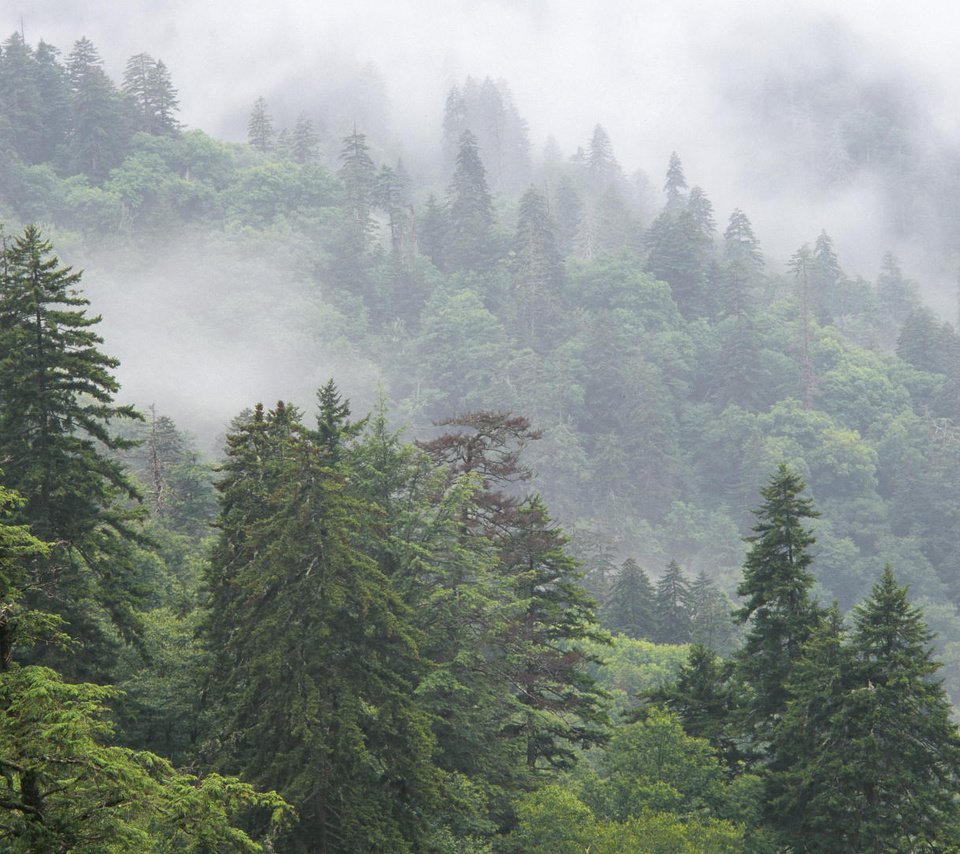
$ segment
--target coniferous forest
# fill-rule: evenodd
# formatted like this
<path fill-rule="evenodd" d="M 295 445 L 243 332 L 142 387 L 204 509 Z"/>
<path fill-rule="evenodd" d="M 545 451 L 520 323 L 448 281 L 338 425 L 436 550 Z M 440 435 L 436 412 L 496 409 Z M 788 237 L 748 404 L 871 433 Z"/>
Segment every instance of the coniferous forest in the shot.
<path fill-rule="evenodd" d="M 58 47 L 13 33 L 0 47 L 0 850 L 16 852 L 414 852 L 421 854 L 787 852 L 958 852 L 960 844 L 960 341 L 892 253 L 880 253 L 873 281 L 849 274 L 829 233 L 796 234 L 790 258 L 767 255 L 746 210 L 714 211 L 707 176 L 688 176 L 678 152 L 645 174 L 626 172 L 604 127 L 587 128 L 577 151 L 536 150 L 506 81 L 466 77 L 448 90 L 434 150 L 407 161 L 374 112 L 275 115 L 268 97 L 251 98 L 246 142 L 225 142 L 181 122 L 177 71 L 144 51 L 113 80 L 91 40 Z M 896 115 L 868 100 L 839 130 L 819 178 L 838 181 L 866 166 L 887 177 L 903 211 L 913 202 L 901 179 L 910 169 L 949 198 L 950 156 L 905 149 Z M 239 377 L 246 396 L 225 418 L 199 394 L 173 411 L 125 395 L 117 340 L 139 370 L 214 395 Z"/>

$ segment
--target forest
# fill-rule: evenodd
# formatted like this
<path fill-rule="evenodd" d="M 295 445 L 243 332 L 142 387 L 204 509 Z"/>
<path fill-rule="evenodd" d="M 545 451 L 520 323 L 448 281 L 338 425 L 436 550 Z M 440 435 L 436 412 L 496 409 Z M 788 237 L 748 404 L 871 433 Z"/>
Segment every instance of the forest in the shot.
<path fill-rule="evenodd" d="M 282 126 L 266 96 L 251 102 L 245 142 L 224 142 L 180 123 L 175 71 L 146 52 L 131 57 L 117 81 L 86 37 L 65 50 L 12 33 L 0 47 L 0 849 L 15 852 L 418 852 L 431 853 L 960 852 L 960 336 L 931 306 L 892 252 L 880 253 L 874 281 L 847 274 L 829 233 L 799 234 L 789 259 L 765 254 L 746 210 L 717 213 L 676 152 L 650 178 L 621 168 L 610 135 L 598 123 L 572 153 L 551 142 L 538 154 L 506 81 L 467 77 L 448 91 L 434 150 L 406 162 L 380 121 L 302 111 Z M 907 210 L 902 158 L 919 174 L 947 176 L 945 155 L 910 150 L 890 106 L 875 98 L 834 128 L 839 153 L 818 178 L 828 183 L 871 168 Z M 182 417 L 128 396 L 118 380 L 128 363 L 166 389 Z M 818 115 L 826 122 L 847 92 L 839 85 Z M 243 395 L 225 419 L 216 414 L 238 387 Z"/>

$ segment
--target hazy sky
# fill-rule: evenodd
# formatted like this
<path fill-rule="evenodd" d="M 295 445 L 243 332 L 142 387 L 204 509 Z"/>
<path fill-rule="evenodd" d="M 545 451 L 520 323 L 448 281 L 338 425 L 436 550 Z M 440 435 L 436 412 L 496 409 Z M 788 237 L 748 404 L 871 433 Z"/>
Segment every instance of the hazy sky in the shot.
<path fill-rule="evenodd" d="M 903 78 L 945 131 L 960 133 L 960 112 L 955 109 L 955 83 L 960 75 L 960 51 L 956 50 L 960 6 L 946 2 L 896 3 L 883 0 L 732 2 L 606 0 L 354 0 L 350 2 L 277 0 L 271 4 L 173 0 L 4 0 L 10 30 L 23 21 L 28 42 L 45 38 L 65 51 L 83 34 L 97 43 L 112 75 L 119 80 L 126 58 L 142 50 L 165 60 L 181 93 L 183 121 L 219 136 L 240 138 L 254 98 L 279 90 L 287 80 L 324 83 L 371 61 L 381 70 L 393 105 L 395 128 L 408 146 L 436 142 L 444 92 L 468 74 L 507 79 L 521 114 L 529 120 L 535 152 L 552 132 L 568 153 L 587 141 L 595 123 L 603 123 L 626 170 L 644 169 L 658 185 L 671 150 L 680 152 L 691 184 L 701 183 L 714 201 L 721 222 L 735 205 L 750 212 L 768 250 L 779 254 L 792 251 L 779 235 L 812 237 L 827 227 L 858 271 L 872 278 L 876 269 L 875 238 L 858 212 L 870 209 L 869 188 L 859 187 L 855 196 L 808 200 L 787 210 L 776 193 L 758 193 L 742 175 L 759 148 L 730 99 L 731 80 L 740 90 L 761 84 L 769 70 L 791 66 L 816 68 L 824 35 L 841 40 L 844 63 L 866 76 L 889 75 Z"/>
<path fill-rule="evenodd" d="M 520 113 L 528 120 L 535 155 L 552 133 L 567 154 L 588 142 L 594 124 L 604 124 L 625 171 L 644 170 L 659 187 L 671 151 L 681 154 L 689 183 L 702 185 L 714 203 L 721 229 L 734 206 L 746 210 L 769 257 L 781 270 L 790 253 L 825 229 L 833 236 L 846 271 L 874 279 L 885 249 L 899 253 L 908 273 L 924 282 L 927 298 L 947 316 L 955 318 L 956 258 L 935 259 L 909 245 L 896 245 L 883 225 L 876 188 L 866 179 L 827 194 L 799 184 L 780 147 L 742 107 L 773 76 L 828 80 L 835 67 L 855 81 L 895 81 L 901 97 L 914 104 L 923 135 L 960 137 L 957 83 L 960 78 L 960 5 L 944 2 L 896 3 L 885 0 L 800 1 L 605 0 L 274 0 L 273 4 L 211 0 L 0 0 L 0 18 L 11 32 L 22 24 L 28 43 L 45 39 L 68 53 L 74 41 L 84 35 L 98 46 L 111 76 L 119 82 L 126 58 L 143 51 L 165 61 L 180 92 L 182 121 L 221 138 L 242 139 L 251 104 L 260 95 L 308 93 L 313 80 L 319 90 L 372 62 L 379 70 L 392 103 L 393 130 L 405 147 L 437 150 L 444 94 L 468 75 L 507 80 Z M 150 376 L 151 368 L 137 346 L 118 348 L 126 377 Z M 248 401 L 247 375 L 236 383 L 236 397 Z"/>

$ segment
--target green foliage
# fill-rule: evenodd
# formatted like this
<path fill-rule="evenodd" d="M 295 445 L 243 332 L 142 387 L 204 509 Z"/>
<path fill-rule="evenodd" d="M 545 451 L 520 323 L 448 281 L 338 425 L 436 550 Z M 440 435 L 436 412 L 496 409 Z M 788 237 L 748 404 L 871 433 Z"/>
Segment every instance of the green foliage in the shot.
<path fill-rule="evenodd" d="M 156 851 L 217 851 L 256 852 L 264 847 L 234 825 L 238 817 L 251 810 L 265 812 L 272 832 L 292 818 L 289 806 L 274 793 L 262 794 L 240 781 L 215 775 L 200 778 L 175 771 L 168 762 L 151 753 L 104 745 L 111 731 L 105 703 L 117 695 L 111 688 L 88 684 L 67 684 L 48 668 L 15 666 L 0 674 L 0 751 L 4 782 L 0 790 L 0 838 L 6 851 L 19 852 L 66 850 L 87 852 Z"/>
<path fill-rule="evenodd" d="M 762 742 L 768 737 L 771 720 L 783 710 L 789 696 L 786 686 L 793 666 L 818 619 L 820 611 L 808 595 L 814 579 L 807 569 L 812 559 L 808 549 L 815 541 L 810 531 L 803 527 L 804 521 L 818 516 L 810 499 L 802 496 L 804 482 L 782 463 L 761 493 L 765 501 L 757 513 L 758 518 L 738 592 L 746 601 L 738 612 L 739 620 L 750 623 L 743 648 L 738 655 L 739 676 L 748 684 L 751 694 L 745 720 L 748 731 L 753 730 Z"/>
<path fill-rule="evenodd" d="M 218 765 L 242 771 L 249 779 L 279 789 L 300 811 L 301 821 L 290 843 L 293 847 L 322 840 L 329 850 L 403 850 L 426 830 L 414 817 L 435 804 L 439 776 L 429 761 L 434 748 L 426 713 L 411 700 L 411 684 L 418 674 L 418 632 L 411 626 L 410 613 L 375 562 L 358 547 L 361 534 L 371 523 L 372 508 L 345 491 L 345 472 L 337 467 L 326 445 L 313 443 L 292 408 L 280 404 L 267 414 L 260 407 L 228 437 L 228 459 L 219 488 L 223 496 L 218 539 L 208 573 L 210 596 L 205 633 L 212 657 L 208 695 L 217 743 L 210 743 Z"/>
<path fill-rule="evenodd" d="M 810 638 L 790 685 L 794 694 L 774 743 L 771 814 L 797 851 L 814 851 L 839 844 L 848 851 L 915 850 L 933 845 L 952 847 L 960 840 L 955 792 L 960 768 L 960 740 L 941 684 L 932 678 L 940 665 L 931 658 L 930 635 L 919 609 L 913 607 L 888 566 L 867 601 L 854 610 L 854 629 L 848 640 L 835 611 Z"/>
<path fill-rule="evenodd" d="M 134 609 L 142 597 L 135 575 L 130 545 L 138 538 L 133 526 L 137 516 L 122 503 L 139 495 L 123 466 L 103 453 L 103 449 L 123 449 L 131 443 L 110 433 L 111 420 L 141 417 L 129 407 L 113 405 L 117 384 L 111 373 L 118 363 L 97 349 L 103 340 L 91 329 L 100 319 L 85 316 L 87 301 L 76 292 L 81 275 L 61 266 L 37 228 L 31 225 L 4 250 L 0 280 L 0 451 L 9 462 L 6 469 L 7 484 L 25 498 L 14 519 L 31 526 L 34 535 L 57 544 L 29 594 L 29 603 L 68 619 L 72 636 L 82 636 L 92 650 L 105 639 L 102 623 L 107 616 L 128 637 L 137 630 Z"/>

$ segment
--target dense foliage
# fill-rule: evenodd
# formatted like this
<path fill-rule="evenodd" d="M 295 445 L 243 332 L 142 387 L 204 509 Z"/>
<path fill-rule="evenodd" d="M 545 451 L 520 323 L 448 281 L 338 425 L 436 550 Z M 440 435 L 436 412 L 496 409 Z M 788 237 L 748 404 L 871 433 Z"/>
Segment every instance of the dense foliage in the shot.
<path fill-rule="evenodd" d="M 224 144 L 178 122 L 178 95 L 166 65 L 143 52 L 129 59 L 119 87 L 85 38 L 66 55 L 13 34 L 0 49 L 0 217 L 8 223 L 0 271 L 0 838 L 9 850 L 227 850 L 451 852 L 950 850 L 960 843 L 960 745 L 936 659 L 954 699 L 960 694 L 959 337 L 922 304 L 894 256 L 884 256 L 875 284 L 846 276 L 829 234 L 805 235 L 789 263 L 766 260 L 749 218 L 738 208 L 720 229 L 704 188 L 690 185 L 677 153 L 668 162 L 662 194 L 621 168 L 602 126 L 567 160 L 553 147 L 533 158 L 525 125 L 504 82 L 469 80 L 449 92 L 436 156 L 425 153 L 410 171 L 377 126 L 332 128 L 302 112 L 288 131 L 262 96 L 251 105 L 247 144 Z M 289 380 L 273 394 L 317 400 L 315 419 L 294 403 L 254 404 L 231 421 L 214 465 L 167 414 L 119 404 L 115 369 L 81 286 L 98 307 L 125 296 L 146 316 L 176 309 L 181 343 L 219 367 L 236 361 L 245 380 L 262 357 Z M 357 421 L 332 369 L 355 379 L 354 398 L 370 399 L 378 377 L 390 396 Z M 89 268 L 83 278 L 56 258 L 48 234 Z M 172 348 L 150 370 L 179 371 Z"/>

